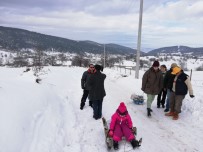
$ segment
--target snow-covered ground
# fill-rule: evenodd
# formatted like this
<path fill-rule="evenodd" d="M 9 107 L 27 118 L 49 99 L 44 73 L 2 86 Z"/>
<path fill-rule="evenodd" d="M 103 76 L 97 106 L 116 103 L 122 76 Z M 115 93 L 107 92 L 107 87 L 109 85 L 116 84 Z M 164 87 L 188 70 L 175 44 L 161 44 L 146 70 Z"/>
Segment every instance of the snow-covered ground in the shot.
<path fill-rule="evenodd" d="M 86 69 L 77 67 L 46 67 L 47 74 L 42 76 L 42 81 L 40 85 L 36 83 L 32 71 L 22 73 L 26 68 L 10 68 L 0 67 L 0 152 L 106 152 L 105 138 L 101 120 L 95 120 L 92 118 L 93 112 L 87 103 L 83 111 L 79 107 L 82 94 L 82 90 L 80 87 L 80 82 L 82 74 Z M 104 72 L 107 76 L 105 82 L 105 86 L 107 95 L 104 99 L 103 106 L 103 116 L 109 120 L 111 116 L 115 111 L 121 101 L 125 102 L 134 124 L 138 130 L 137 138 L 143 137 L 142 146 L 134 151 L 141 152 L 203 152 L 203 93 L 203 72 L 193 72 L 192 81 L 195 98 L 190 98 L 188 94 L 184 100 L 179 120 L 175 121 L 165 116 L 163 108 L 157 109 L 155 100 L 152 107 L 153 111 L 151 119 L 146 116 L 146 103 L 143 105 L 136 105 L 131 101 L 130 97 L 132 93 L 143 94 L 141 90 L 141 79 L 144 71 L 140 71 L 140 79 L 134 79 L 134 72 L 126 77 L 122 77 L 120 71 L 115 69 L 105 69 Z M 118 151 L 133 151 L 131 145 L 123 140 Z"/>

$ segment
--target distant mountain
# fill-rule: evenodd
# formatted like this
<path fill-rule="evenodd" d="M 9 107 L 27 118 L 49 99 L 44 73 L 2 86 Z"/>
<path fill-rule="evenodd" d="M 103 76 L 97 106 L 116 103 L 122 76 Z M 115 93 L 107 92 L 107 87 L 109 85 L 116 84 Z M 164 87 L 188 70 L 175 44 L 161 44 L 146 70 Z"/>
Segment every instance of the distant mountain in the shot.
<path fill-rule="evenodd" d="M 6 27 L 4 27 L 0 26 L 0 48 L 5 49 L 11 51 L 19 51 L 23 49 L 29 49 L 40 48 L 46 51 L 50 51 L 51 50 L 64 52 L 77 53 L 82 53 L 87 52 L 89 53 L 100 54 L 102 53 L 104 49 L 104 45 L 96 42 L 90 41 L 77 41 L 59 37 L 42 34 L 25 30 L 21 29 Z M 135 53 L 135 50 L 131 48 L 115 44 L 106 44 L 105 47 L 106 52 L 112 54 L 123 54 L 121 55 Z"/>
<path fill-rule="evenodd" d="M 201 55 L 203 55 L 203 47 L 197 48 L 193 48 L 185 46 L 172 46 L 170 47 L 165 47 L 157 49 L 155 49 L 151 51 L 150 51 L 145 55 L 156 55 L 162 53 L 168 54 L 175 53 L 179 53 L 184 54 L 188 53 L 189 55 L 189 53 L 196 56 Z"/>

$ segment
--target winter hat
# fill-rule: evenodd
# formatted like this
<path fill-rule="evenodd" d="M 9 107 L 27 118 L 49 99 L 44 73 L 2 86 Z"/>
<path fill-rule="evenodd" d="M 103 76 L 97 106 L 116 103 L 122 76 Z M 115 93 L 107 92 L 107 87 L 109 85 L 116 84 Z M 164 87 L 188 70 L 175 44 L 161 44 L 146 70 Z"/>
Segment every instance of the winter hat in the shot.
<path fill-rule="evenodd" d="M 176 63 L 172 63 L 171 66 L 171 68 L 177 67 L 177 64 Z"/>
<path fill-rule="evenodd" d="M 181 68 L 177 66 L 173 68 L 171 74 L 175 75 L 181 71 Z"/>
<path fill-rule="evenodd" d="M 126 112 L 127 110 L 125 105 L 124 102 L 121 102 L 118 108 L 119 112 L 122 113 Z"/>
<path fill-rule="evenodd" d="M 159 67 L 159 61 L 154 61 L 153 65 L 151 66 L 154 67 Z"/>

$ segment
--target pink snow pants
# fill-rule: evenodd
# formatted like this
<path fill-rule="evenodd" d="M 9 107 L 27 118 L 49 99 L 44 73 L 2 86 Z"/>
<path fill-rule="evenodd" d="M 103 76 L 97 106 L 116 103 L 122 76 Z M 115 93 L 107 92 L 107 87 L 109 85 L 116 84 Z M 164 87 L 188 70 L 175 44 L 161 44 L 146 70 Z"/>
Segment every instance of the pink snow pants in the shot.
<path fill-rule="evenodd" d="M 133 134 L 131 129 L 124 123 L 119 124 L 117 123 L 116 122 L 115 126 L 113 138 L 114 141 L 120 141 L 124 135 L 126 137 L 124 138 L 128 141 L 131 141 L 132 139 L 136 139 L 135 138 L 134 134 Z"/>

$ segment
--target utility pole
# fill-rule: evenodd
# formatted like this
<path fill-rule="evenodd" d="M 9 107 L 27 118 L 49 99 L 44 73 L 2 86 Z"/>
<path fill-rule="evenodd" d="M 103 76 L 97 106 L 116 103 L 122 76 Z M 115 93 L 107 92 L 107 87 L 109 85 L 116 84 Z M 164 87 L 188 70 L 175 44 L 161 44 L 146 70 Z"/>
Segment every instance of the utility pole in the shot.
<path fill-rule="evenodd" d="M 135 78 L 139 79 L 139 74 L 140 60 L 140 56 L 141 42 L 141 38 L 142 24 L 142 20 L 143 6 L 143 0 L 140 0 L 140 5 L 139 20 L 138 35 L 137 45 L 137 49 L 136 62 L 136 69 Z"/>
<path fill-rule="evenodd" d="M 105 49 L 105 43 L 104 45 L 104 67 L 102 68 L 105 68 L 105 58 L 106 54 Z"/>

